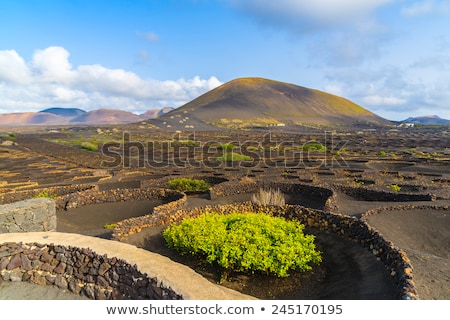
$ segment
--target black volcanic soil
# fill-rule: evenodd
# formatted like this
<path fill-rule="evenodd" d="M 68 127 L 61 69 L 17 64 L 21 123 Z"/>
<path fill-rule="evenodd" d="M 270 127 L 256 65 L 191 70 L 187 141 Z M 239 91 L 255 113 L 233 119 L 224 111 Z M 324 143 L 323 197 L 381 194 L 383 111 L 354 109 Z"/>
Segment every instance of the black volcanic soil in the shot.
<path fill-rule="evenodd" d="M 302 183 L 319 186 L 350 186 L 356 188 L 370 188 L 390 192 L 389 186 L 395 184 L 401 187 L 401 192 L 421 194 L 435 193 L 437 200 L 433 202 L 402 203 L 360 200 L 339 191 L 337 197 L 339 213 L 358 216 L 370 209 L 405 204 L 450 206 L 450 166 L 448 130 L 425 128 L 421 129 L 393 131 L 386 130 L 353 132 L 334 136 L 334 143 L 345 142 L 345 148 L 334 162 L 320 162 L 325 154 L 311 153 L 302 161 L 292 158 L 288 151 L 279 152 L 275 161 L 258 163 L 256 167 L 247 166 L 211 167 L 152 166 L 149 162 L 145 168 L 136 167 L 136 161 L 129 167 L 104 168 L 100 162 L 106 158 L 99 153 L 93 153 L 69 146 L 63 146 L 43 140 L 54 135 L 45 133 L 19 134 L 15 146 L 0 146 L 0 194 L 50 186 L 86 183 L 98 185 L 100 189 L 138 187 L 141 180 L 156 181 L 163 177 L 191 176 L 218 177 L 228 180 L 251 179 Z M 288 281 L 238 275 L 225 285 L 269 299 L 394 299 L 392 284 L 382 265 L 365 249 L 346 239 L 311 229 L 310 232 L 316 234 L 318 247 L 324 252 L 324 263 L 312 274 L 295 275 Z M 449 266 L 450 229 L 448 211 L 417 209 L 409 211 L 388 211 L 369 217 L 369 222 L 392 242 L 407 252 L 414 268 L 414 279 L 421 299 L 450 299 Z M 77 211 L 58 212 L 58 231 L 73 232 L 99 237 L 108 238 L 110 234 L 103 226 L 129 217 L 148 213 L 157 203 L 133 203 L 134 208 L 113 204 L 81 208 Z M 214 270 L 198 263 L 195 259 L 187 259 L 166 248 L 159 229 L 147 229 L 128 238 L 128 242 L 166 255 L 190 265 L 212 281 L 217 281 Z M 262 141 L 267 131 L 217 131 L 195 132 L 195 140 L 199 142 L 213 141 L 222 143 L 236 141 Z M 287 128 L 292 132 L 283 132 L 278 127 L 272 131 L 271 139 L 277 143 L 292 141 L 301 144 L 310 141 L 323 142 L 323 134 L 308 128 Z M 134 140 L 147 139 L 172 140 L 175 132 L 152 131 L 127 125 L 123 129 L 128 131 Z M 319 209 L 324 204 L 312 197 L 299 198 L 287 195 L 288 202 Z M 78 138 L 82 135 L 92 138 L 96 136 L 95 130 L 88 128 L 70 128 L 66 131 Z M 194 207 L 212 204 L 207 197 L 198 196 L 189 198 L 189 206 Z M 241 195 L 217 199 L 215 204 L 249 200 L 249 195 Z M 8 283 L 4 282 L 0 288 L 0 299 L 6 299 L 2 293 Z M 283 167 L 285 158 L 296 164 Z M 117 128 L 101 128 L 105 133 Z M 61 140 L 66 133 L 61 132 L 56 134 Z M 137 159 L 135 154 L 130 154 L 131 161 Z M 379 156 L 381 150 L 387 156 Z"/>
<path fill-rule="evenodd" d="M 369 217 L 368 222 L 382 233 L 385 238 L 393 242 L 405 250 L 414 268 L 415 281 L 422 298 L 427 299 L 450 299 L 450 212 L 437 210 L 417 210 L 412 210 L 385 212 L 375 215 Z"/>

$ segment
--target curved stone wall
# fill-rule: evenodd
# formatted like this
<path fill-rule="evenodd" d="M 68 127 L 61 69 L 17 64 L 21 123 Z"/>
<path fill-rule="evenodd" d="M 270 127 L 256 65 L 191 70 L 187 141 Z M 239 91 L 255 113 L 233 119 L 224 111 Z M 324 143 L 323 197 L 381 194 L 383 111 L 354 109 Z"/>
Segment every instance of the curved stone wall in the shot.
<path fill-rule="evenodd" d="M 50 244 L 28 243 L 5 243 L 0 246 L 0 269 L 2 281 L 25 281 L 40 285 L 54 285 L 61 289 L 67 290 L 73 293 L 83 295 L 91 299 L 103 300 L 108 299 L 181 299 L 181 297 L 170 289 L 158 286 L 157 278 L 150 278 L 139 271 L 136 266 L 132 266 L 126 262 L 116 258 L 110 258 L 99 255 L 87 248 L 80 248 Z"/>
<path fill-rule="evenodd" d="M 239 181 L 228 181 L 211 187 L 210 192 L 211 199 L 214 199 L 218 197 L 224 197 L 239 194 L 248 194 L 255 193 L 260 189 L 277 189 L 286 194 L 299 194 L 312 196 L 322 200 L 324 206 L 323 210 L 328 211 L 336 211 L 337 207 L 336 198 L 336 194 L 330 189 L 306 184 L 274 182 L 266 181 L 258 181 L 247 183 L 243 183 Z"/>
<path fill-rule="evenodd" d="M 366 223 L 365 216 L 386 210 L 386 208 L 380 208 L 368 211 L 362 219 L 332 212 L 337 209 L 336 194 L 333 189 L 293 183 L 258 182 L 245 184 L 232 181 L 218 184 L 212 187 L 210 193 L 212 198 L 242 193 L 252 193 L 262 188 L 279 188 L 283 193 L 298 194 L 311 194 L 324 200 L 324 210 L 316 210 L 297 205 L 273 206 L 259 206 L 249 202 L 227 205 L 208 206 L 185 211 L 186 194 L 171 190 L 159 188 L 122 189 L 100 191 L 96 188 L 63 195 L 56 198 L 56 206 L 59 210 L 105 202 L 112 202 L 132 200 L 163 199 L 167 203 L 154 209 L 151 214 L 122 221 L 117 224 L 113 234 L 113 239 L 122 241 L 130 234 L 138 232 L 147 227 L 170 224 L 188 217 L 193 217 L 209 211 L 213 211 L 225 214 L 237 211 L 246 212 L 266 212 L 291 219 L 295 219 L 311 227 L 332 231 L 359 242 L 384 263 L 399 288 L 398 296 L 402 299 L 417 299 L 418 295 L 413 280 L 412 267 L 405 252 L 383 238 L 379 232 Z M 83 269 L 96 270 L 106 259 L 86 249 L 72 249 L 77 241 L 66 235 L 64 241 L 58 238 L 59 243 L 65 242 L 64 249 L 47 242 L 34 241 L 26 242 L 19 237 L 16 243 L 9 241 L 2 244 L 0 251 L 0 268 L 3 278 L 28 280 L 33 279 L 44 279 L 36 276 L 36 270 L 27 270 L 27 260 L 32 261 L 37 253 L 30 248 L 40 248 L 49 253 L 44 256 L 55 254 L 51 259 L 53 265 L 45 261 L 35 262 L 45 270 L 38 269 L 39 273 L 48 272 L 44 277 L 47 283 L 65 286 L 66 281 L 73 288 L 77 288 L 73 283 L 82 283 L 78 286 L 86 289 L 84 294 L 91 298 L 103 298 L 107 299 L 136 297 L 135 291 L 141 292 L 139 297 L 152 298 L 189 298 L 196 294 L 186 295 L 175 289 L 180 278 L 180 274 L 167 288 L 167 293 L 162 293 L 165 289 L 156 289 L 154 281 L 139 275 L 140 285 L 131 284 L 130 280 L 123 280 L 131 286 L 126 289 L 117 283 L 114 272 L 105 279 L 95 274 L 77 272 L 80 276 L 73 281 L 67 281 L 72 275 L 64 270 L 65 282 L 58 274 L 63 267 L 58 267 L 65 258 L 60 254 L 67 251 L 68 259 L 96 261 L 93 265 L 85 265 Z M 360 188 L 345 189 L 353 195 L 370 198 L 374 195 L 378 201 L 394 201 L 385 199 L 387 192 L 369 190 Z M 402 201 L 433 200 L 431 195 L 407 195 L 401 197 Z M 101 240 L 109 242 L 111 259 L 116 259 L 116 246 L 126 244 L 107 240 Z M 128 268 L 128 272 L 137 272 L 135 267 L 125 266 L 125 260 L 117 264 L 118 269 Z M 142 293 L 145 289 L 156 293 L 146 295 Z M 413 200 L 405 200 L 405 196 L 413 196 Z M 185 267 L 185 272 L 194 272 L 190 269 Z M 161 270 L 161 274 L 164 278 L 166 270 Z M 16 266 L 20 259 L 19 272 Z M 108 260 L 107 265 L 116 265 Z M 22 238 L 26 237 L 30 234 L 22 234 Z M 32 256 L 25 255 L 28 251 Z M 90 280 L 83 284 L 86 279 Z M 41 246 L 43 242 L 46 246 Z"/>
<path fill-rule="evenodd" d="M 254 298 L 212 283 L 202 277 L 189 268 L 160 255 L 124 243 L 80 235 L 54 232 L 44 233 L 20 233 L 0 234 L 0 281 L 25 281 L 40 285 L 53 285 L 77 294 L 83 295 L 91 299 L 177 299 L 200 300 L 241 300 Z"/>
<path fill-rule="evenodd" d="M 152 213 L 144 216 L 134 217 L 117 222 L 111 236 L 113 240 L 122 241 L 126 239 L 129 235 L 140 232 L 144 228 L 155 226 L 163 224 L 168 224 L 173 222 L 172 218 L 173 214 L 177 212 L 182 210 L 186 205 L 187 197 L 185 193 L 179 193 L 182 197 L 178 199 L 163 205 L 158 206 L 154 208 Z"/>
<path fill-rule="evenodd" d="M 369 201 L 392 202 L 402 202 L 425 201 L 436 201 L 436 196 L 432 194 L 424 194 L 402 193 L 390 192 L 374 190 L 369 189 L 365 188 L 358 188 L 346 186 L 339 186 L 338 188 L 347 195 L 364 201 Z"/>
<path fill-rule="evenodd" d="M 387 211 L 400 211 L 417 209 L 422 210 L 431 209 L 436 210 L 440 210 L 449 211 L 450 207 L 448 206 L 430 205 L 397 205 L 399 206 L 395 206 L 381 207 L 377 208 L 366 211 L 361 217 L 361 220 L 366 221 L 369 216 L 381 213 Z"/>
<path fill-rule="evenodd" d="M 147 189 L 137 188 L 132 189 L 116 189 L 100 191 L 96 189 L 76 192 L 68 194 L 55 198 L 57 210 L 68 210 L 83 206 L 109 202 L 120 202 L 132 200 L 136 200 L 136 201 L 157 199 L 169 203 L 180 200 L 184 198 L 184 194 L 174 190 L 159 188 L 151 188 Z"/>
<path fill-rule="evenodd" d="M 154 225 L 148 224 L 147 227 L 155 226 L 174 222 L 178 222 L 188 217 L 196 217 L 206 212 L 217 212 L 223 214 L 228 214 L 234 212 L 264 212 L 279 216 L 283 216 L 289 219 L 295 219 L 308 226 L 334 232 L 342 236 L 358 241 L 361 245 L 369 250 L 384 263 L 397 285 L 399 299 L 418 299 L 418 294 L 413 279 L 412 271 L 413 269 L 405 252 L 397 247 L 392 243 L 385 240 L 379 232 L 364 221 L 355 217 L 302 207 L 297 205 L 273 206 L 260 206 L 250 202 L 245 202 L 236 204 L 209 206 L 201 208 L 195 208 L 191 210 L 178 210 L 169 215 L 164 215 L 164 221 L 158 221 L 155 216 Z"/>
<path fill-rule="evenodd" d="M 87 185 L 79 185 L 61 186 L 41 188 L 34 188 L 30 190 L 14 191 L 5 192 L 0 194 L 0 204 L 7 204 L 19 201 L 30 199 L 45 193 L 51 196 L 56 196 L 58 197 L 78 192 L 85 192 L 89 190 L 98 190 L 98 186 L 89 184 Z"/>

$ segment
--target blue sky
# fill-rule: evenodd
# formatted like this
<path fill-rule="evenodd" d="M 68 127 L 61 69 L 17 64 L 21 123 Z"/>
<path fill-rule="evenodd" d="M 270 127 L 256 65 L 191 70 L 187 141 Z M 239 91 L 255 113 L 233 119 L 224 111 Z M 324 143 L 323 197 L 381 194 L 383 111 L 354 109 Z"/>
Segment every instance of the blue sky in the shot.
<path fill-rule="evenodd" d="M 401 120 L 410 116 L 437 115 L 450 120 L 450 1 L 446 0 L 233 0 L 140 0 L 136 1 L 100 0 L 0 0 L 0 113 L 36 111 L 49 107 L 76 107 L 88 110 L 99 108 L 123 109 L 137 113 L 167 106 L 177 107 L 226 82 L 239 77 L 257 76 L 317 89 L 345 97 L 389 120 Z"/>

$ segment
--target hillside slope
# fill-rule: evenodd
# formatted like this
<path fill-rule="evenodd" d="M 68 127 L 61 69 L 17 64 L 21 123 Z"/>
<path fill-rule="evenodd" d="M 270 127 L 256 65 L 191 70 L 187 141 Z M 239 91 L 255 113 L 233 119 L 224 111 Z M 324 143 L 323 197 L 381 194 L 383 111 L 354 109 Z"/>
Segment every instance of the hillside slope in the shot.
<path fill-rule="evenodd" d="M 343 125 L 361 123 L 380 125 L 390 124 L 388 120 L 384 119 L 356 104 L 344 98 L 316 90 L 303 87 L 292 84 L 260 78 L 239 78 L 224 84 L 206 93 L 177 109 L 159 117 L 158 120 L 166 125 L 187 128 L 198 125 L 206 124 L 218 127 L 274 126 L 306 124 L 323 125 Z"/>
<path fill-rule="evenodd" d="M 55 107 L 53 108 L 49 108 L 38 112 L 41 113 L 50 113 L 61 116 L 67 118 L 74 118 L 83 114 L 87 112 L 83 110 L 78 108 L 61 108 Z"/>
<path fill-rule="evenodd" d="M 403 123 L 411 123 L 425 125 L 448 125 L 450 124 L 450 120 L 446 119 L 443 119 L 436 115 L 429 115 L 431 116 L 411 117 L 410 117 L 400 122 Z"/>
<path fill-rule="evenodd" d="M 139 116 L 127 111 L 112 109 L 97 109 L 92 111 L 87 112 L 75 118 L 70 121 L 72 123 L 95 124 L 124 124 L 129 123 L 138 122 L 142 120 Z"/>
<path fill-rule="evenodd" d="M 50 125 L 65 123 L 68 121 L 63 117 L 52 113 L 42 112 L 25 112 L 21 113 L 16 113 L 0 114 L 0 125 L 5 125 L 10 126 L 17 125 L 15 126 L 26 125 L 33 125 L 40 124 L 44 123 Z"/>

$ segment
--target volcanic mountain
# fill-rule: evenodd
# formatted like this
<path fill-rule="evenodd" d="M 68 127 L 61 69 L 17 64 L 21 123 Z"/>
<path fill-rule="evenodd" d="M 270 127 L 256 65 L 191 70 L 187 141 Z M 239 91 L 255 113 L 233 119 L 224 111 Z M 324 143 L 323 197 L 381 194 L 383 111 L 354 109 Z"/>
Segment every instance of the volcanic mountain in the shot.
<path fill-rule="evenodd" d="M 427 116 L 415 117 L 410 117 L 400 122 L 403 123 L 411 123 L 425 125 L 448 125 L 450 124 L 450 120 L 440 118 L 439 116 L 435 115 L 431 115 Z"/>
<path fill-rule="evenodd" d="M 165 107 L 161 109 L 155 109 L 149 110 L 144 113 L 139 115 L 141 118 L 146 119 L 151 119 L 156 118 L 164 114 L 173 110 L 175 109 L 171 107 Z"/>
<path fill-rule="evenodd" d="M 160 126 L 176 128 L 195 128 L 207 125 L 218 127 L 238 128 L 260 126 L 311 125 L 351 125 L 355 124 L 386 125 L 391 122 L 344 98 L 324 92 L 287 83 L 260 78 L 238 78 L 222 85 L 204 94 L 179 108 L 161 116 L 157 119 Z"/>
<path fill-rule="evenodd" d="M 98 109 L 84 113 L 77 117 L 69 121 L 73 123 L 96 124 L 123 124 L 137 122 L 143 119 L 139 117 L 139 116 L 127 111 L 111 109 Z"/>
<path fill-rule="evenodd" d="M 74 118 L 86 113 L 84 110 L 76 108 L 63 108 L 53 107 L 55 108 L 50 108 L 43 110 L 39 111 L 39 113 L 50 113 L 67 118 Z"/>
<path fill-rule="evenodd" d="M 63 123 L 66 121 L 64 117 L 51 113 L 43 112 L 24 112 L 22 113 L 16 113 L 0 114 L 0 125 L 12 126 L 31 125 L 39 124 L 43 123 L 51 125 L 56 124 Z"/>
<path fill-rule="evenodd" d="M 0 125 L 9 126 L 36 125 L 70 125 L 74 124 L 79 125 L 109 125 L 135 123 L 147 119 L 154 118 L 173 109 L 167 106 L 166 108 L 154 110 L 150 110 L 143 114 L 139 115 L 126 111 L 111 109 L 98 109 L 87 112 L 81 109 L 75 108 L 50 108 L 37 112 L 28 112 L 16 113 L 0 114 Z"/>

